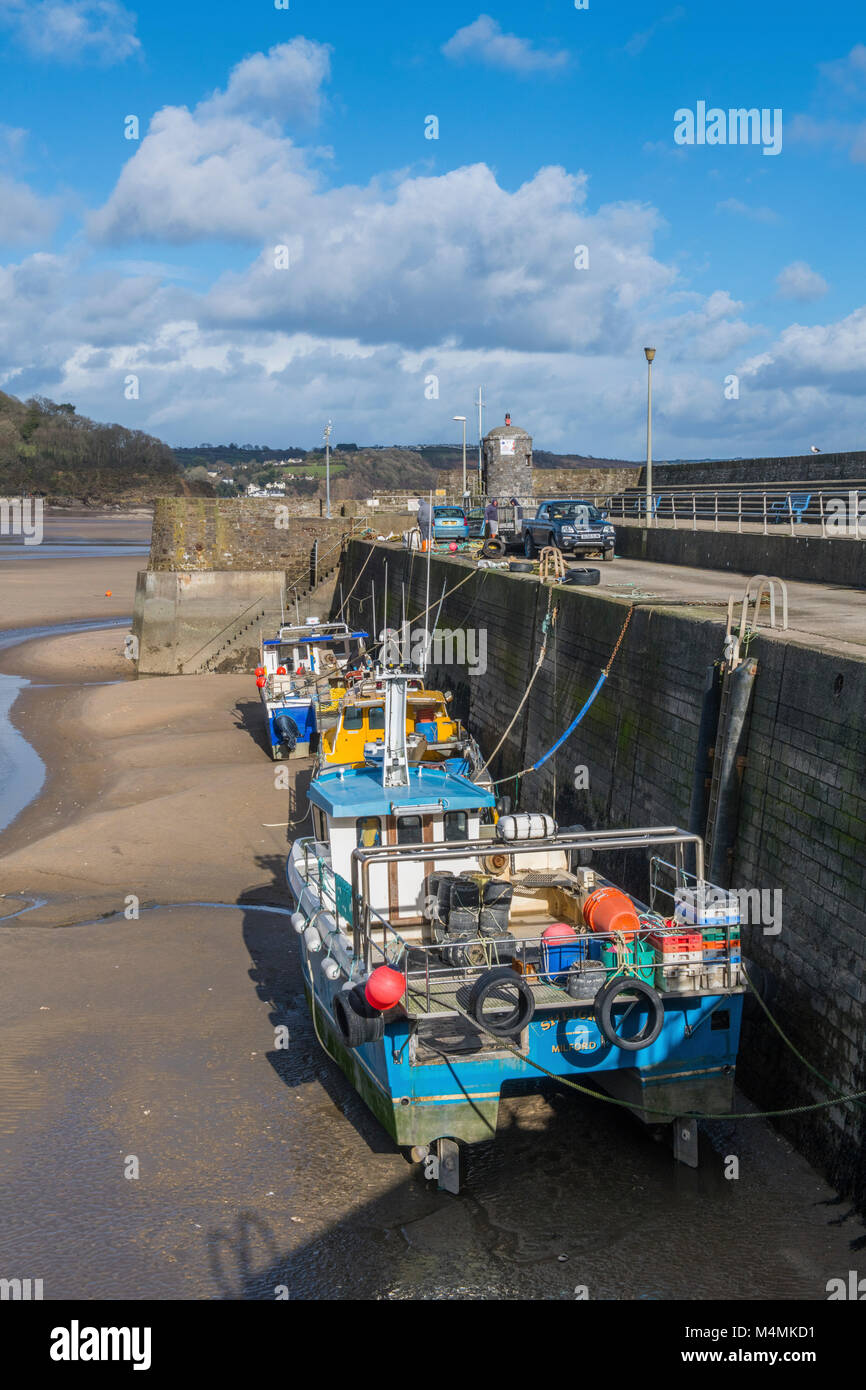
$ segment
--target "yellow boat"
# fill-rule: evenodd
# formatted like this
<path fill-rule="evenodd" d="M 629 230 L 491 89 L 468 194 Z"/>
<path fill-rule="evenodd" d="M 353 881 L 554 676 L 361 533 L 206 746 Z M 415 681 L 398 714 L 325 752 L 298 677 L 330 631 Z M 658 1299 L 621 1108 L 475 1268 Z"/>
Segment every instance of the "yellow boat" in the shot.
<path fill-rule="evenodd" d="M 486 783 L 490 779 L 483 773 L 483 759 L 475 741 L 459 720 L 452 717 L 448 707 L 452 695 L 426 688 L 419 679 L 407 691 L 406 730 L 407 753 L 411 762 L 462 765 L 463 774 Z M 319 749 L 319 767 L 361 766 L 384 745 L 385 727 L 385 691 L 374 681 L 367 681 L 347 692 L 340 704 L 335 724 L 323 733 Z"/>

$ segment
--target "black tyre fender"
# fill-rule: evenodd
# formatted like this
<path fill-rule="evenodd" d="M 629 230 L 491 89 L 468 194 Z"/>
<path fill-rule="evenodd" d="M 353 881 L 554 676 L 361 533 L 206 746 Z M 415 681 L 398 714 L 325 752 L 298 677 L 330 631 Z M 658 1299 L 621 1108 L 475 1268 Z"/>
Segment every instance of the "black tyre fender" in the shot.
<path fill-rule="evenodd" d="M 472 986 L 468 1001 L 468 1011 L 474 1020 L 496 1036 L 504 1036 L 520 1031 L 528 1025 L 535 1013 L 535 999 L 531 988 L 524 979 L 508 966 L 493 968 L 481 975 Z M 494 994 L 506 985 L 514 990 L 517 997 L 516 1005 L 506 1014 L 491 1021 L 490 1016 L 484 1014 L 484 1003 Z"/>
<path fill-rule="evenodd" d="M 274 721 L 274 728 L 281 741 L 281 745 L 290 753 L 294 751 L 297 745 L 297 729 L 292 719 L 287 715 L 278 715 Z"/>
<path fill-rule="evenodd" d="M 504 554 L 505 548 L 504 542 L 497 537 L 491 537 L 486 539 L 481 549 L 480 553 L 483 558 L 496 558 Z"/>
<path fill-rule="evenodd" d="M 594 1011 L 596 1023 L 606 1042 L 625 1051 L 638 1051 L 652 1044 L 660 1034 L 664 1023 L 664 1003 L 658 992 L 648 983 L 636 977 L 618 976 L 606 984 L 597 994 L 594 1003 Z M 624 993 L 634 993 L 646 1000 L 649 1006 L 645 1025 L 634 1037 L 622 1038 L 617 1034 L 613 1025 L 612 1014 L 617 998 Z"/>
<path fill-rule="evenodd" d="M 351 989 L 338 991 L 333 1000 L 333 1014 L 343 1042 L 348 1048 L 354 1048 L 364 1043 L 381 1039 L 384 1035 L 384 1016 L 379 1010 L 373 1009 L 367 1000 L 362 985 L 356 985 Z"/>
<path fill-rule="evenodd" d="M 514 561 L 509 564 L 509 571 L 513 573 L 533 573 L 533 565 L 527 561 Z"/>
<path fill-rule="evenodd" d="M 528 560 L 534 558 L 536 551 L 531 531 L 524 531 L 524 554 Z"/>
<path fill-rule="evenodd" d="M 600 583 L 600 571 L 594 568 L 572 567 L 567 572 L 562 582 L 567 585 L 578 586 L 585 586 L 596 585 Z"/>

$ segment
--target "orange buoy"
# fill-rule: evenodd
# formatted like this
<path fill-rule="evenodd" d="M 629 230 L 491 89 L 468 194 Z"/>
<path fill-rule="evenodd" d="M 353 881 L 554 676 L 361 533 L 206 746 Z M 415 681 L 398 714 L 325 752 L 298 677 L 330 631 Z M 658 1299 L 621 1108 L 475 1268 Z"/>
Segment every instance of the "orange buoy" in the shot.
<path fill-rule="evenodd" d="M 105 591 L 105 597 L 112 597 L 112 591 Z"/>
<path fill-rule="evenodd" d="M 640 924 L 637 912 L 631 899 L 619 889 L 611 886 L 599 888 L 587 898 L 583 910 L 584 919 L 591 930 L 601 932 L 618 932 L 631 935 L 639 930 Z"/>
<path fill-rule="evenodd" d="M 405 980 L 402 974 L 387 966 L 380 966 L 371 973 L 365 985 L 365 997 L 372 1007 L 380 1011 L 386 1011 L 394 1007 L 402 997 L 405 989 Z"/>

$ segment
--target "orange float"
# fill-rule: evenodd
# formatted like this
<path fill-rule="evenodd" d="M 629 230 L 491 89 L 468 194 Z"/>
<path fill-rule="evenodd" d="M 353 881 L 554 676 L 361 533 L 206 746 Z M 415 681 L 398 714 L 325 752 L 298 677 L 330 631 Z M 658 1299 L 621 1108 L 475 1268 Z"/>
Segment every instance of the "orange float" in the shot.
<path fill-rule="evenodd" d="M 591 930 L 597 932 L 616 932 L 632 936 L 640 930 L 640 921 L 632 900 L 618 888 L 607 886 L 596 890 L 586 900 L 583 910 L 584 920 Z"/>

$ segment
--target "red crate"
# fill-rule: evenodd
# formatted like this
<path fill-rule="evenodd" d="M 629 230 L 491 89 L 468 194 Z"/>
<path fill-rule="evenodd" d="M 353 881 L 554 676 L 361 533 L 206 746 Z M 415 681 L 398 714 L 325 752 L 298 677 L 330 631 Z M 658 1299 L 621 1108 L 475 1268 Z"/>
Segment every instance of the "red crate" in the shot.
<path fill-rule="evenodd" d="M 704 943 L 701 931 L 689 932 L 652 932 L 649 938 L 650 942 L 656 949 L 666 955 L 678 955 L 689 952 L 702 952 Z"/>

